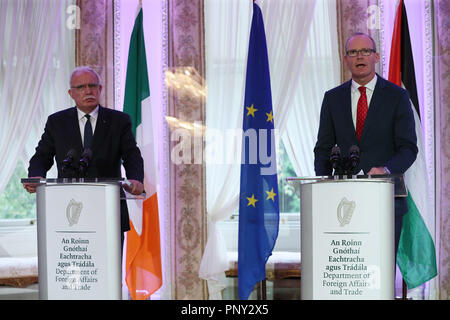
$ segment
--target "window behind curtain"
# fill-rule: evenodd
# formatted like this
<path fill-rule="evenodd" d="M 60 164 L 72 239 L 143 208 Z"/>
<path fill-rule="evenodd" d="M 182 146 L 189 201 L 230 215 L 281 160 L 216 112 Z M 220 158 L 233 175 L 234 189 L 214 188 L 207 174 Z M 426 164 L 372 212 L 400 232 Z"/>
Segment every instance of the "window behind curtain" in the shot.
<path fill-rule="evenodd" d="M 35 194 L 29 194 L 23 189 L 20 179 L 27 177 L 28 161 L 33 154 L 44 129 L 46 118 L 52 113 L 73 106 L 73 102 L 67 92 L 69 85 L 69 77 L 72 70 L 75 66 L 75 31 L 77 27 L 76 13 L 79 9 L 75 4 L 76 0 L 62 0 L 61 7 L 55 6 L 46 0 L 29 3 L 18 3 L 20 8 L 25 5 L 31 5 L 34 11 L 42 11 L 42 6 L 47 6 L 59 11 L 54 14 L 61 19 L 59 28 L 53 36 L 55 37 L 54 48 L 48 63 L 45 67 L 47 72 L 47 76 L 42 88 L 42 93 L 36 102 L 37 108 L 31 127 L 22 129 L 28 131 L 29 135 L 18 158 L 15 169 L 12 174 L 7 185 L 0 195 L 0 219 L 24 219 L 36 217 Z M 21 59 L 28 59 L 33 61 L 32 56 L 42 54 L 43 49 L 38 52 L 15 52 L 11 60 L 1 52 L 3 56 L 3 67 L 0 71 L 3 79 L 6 69 L 15 68 L 15 63 L 8 65 L 7 61 L 17 61 Z M 36 20 L 48 18 L 51 14 L 42 16 L 35 15 L 32 10 L 33 21 L 29 21 L 25 30 L 29 30 L 30 35 L 17 36 L 14 41 L 26 41 L 31 37 L 42 36 L 35 34 L 37 28 L 33 27 L 34 23 L 40 23 Z M 6 2 L 1 6 L 2 16 L 8 16 L 13 13 L 13 2 Z M 16 31 L 10 24 L 6 23 L 4 33 L 13 35 Z M 4 42 L 0 44 L 0 48 L 10 45 L 8 37 L 0 38 Z M 30 112 L 30 106 L 23 104 L 19 106 L 24 113 Z M 55 166 L 47 173 L 47 177 L 56 177 Z M 10 112 L 7 106 L 0 108 L 0 118 L 3 112 Z M 34 90 L 38 83 L 34 83 L 29 90 Z M 20 94 L 24 96 L 28 93 L 24 89 Z M 24 47 L 28 48 L 25 42 Z M 6 18 L 6 22 L 11 21 Z"/>

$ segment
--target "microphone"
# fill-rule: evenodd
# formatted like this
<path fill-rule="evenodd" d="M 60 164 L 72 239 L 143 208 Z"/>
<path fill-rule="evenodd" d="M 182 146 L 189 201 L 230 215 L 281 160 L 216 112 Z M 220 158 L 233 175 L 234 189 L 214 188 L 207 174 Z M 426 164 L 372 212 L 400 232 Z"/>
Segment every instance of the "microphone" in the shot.
<path fill-rule="evenodd" d="M 335 169 L 335 174 L 340 174 L 336 172 L 341 170 L 341 154 L 340 149 L 336 144 L 332 149 L 330 157 L 330 160 L 332 168 Z"/>
<path fill-rule="evenodd" d="M 352 145 L 349 150 L 349 160 L 351 168 L 351 170 L 352 170 L 358 166 L 360 161 L 360 151 L 358 146 L 354 145 Z"/>
<path fill-rule="evenodd" d="M 62 170 L 63 172 L 67 172 L 67 170 L 71 167 L 73 160 L 76 155 L 76 153 L 75 149 L 71 149 L 67 152 L 66 157 L 62 162 Z"/>
<path fill-rule="evenodd" d="M 86 148 L 83 152 L 79 161 L 79 169 L 81 176 L 84 176 L 85 172 L 87 169 L 89 165 L 89 163 L 92 157 L 92 151 L 90 148 Z"/>

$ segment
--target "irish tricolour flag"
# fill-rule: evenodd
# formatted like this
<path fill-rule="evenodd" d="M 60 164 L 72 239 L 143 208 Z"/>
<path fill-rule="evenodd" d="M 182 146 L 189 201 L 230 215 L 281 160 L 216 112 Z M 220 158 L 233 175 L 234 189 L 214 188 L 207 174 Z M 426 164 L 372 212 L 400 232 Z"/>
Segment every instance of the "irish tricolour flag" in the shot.
<path fill-rule="evenodd" d="M 126 78 L 124 102 L 124 112 L 130 115 L 134 133 L 144 159 L 144 185 L 148 198 L 144 201 L 128 201 L 131 229 L 127 234 L 126 264 L 125 279 L 132 299 L 145 300 L 162 286 L 161 256 L 158 205 L 156 188 L 157 182 L 157 173 L 156 148 L 152 112 L 150 101 L 150 95 L 143 28 L 143 11 L 141 5 L 139 5 L 135 22 L 130 41 Z"/>
<path fill-rule="evenodd" d="M 419 152 L 416 160 L 406 173 L 405 178 L 408 191 L 408 211 L 404 218 L 397 256 L 397 263 L 404 279 L 409 289 L 419 286 L 437 275 L 435 248 L 430 231 L 433 226 L 433 214 L 429 197 L 424 143 L 420 118 L 420 110 L 418 100 L 413 59 L 406 10 L 402 0 L 400 0 L 395 19 L 391 51 L 389 71 L 389 80 L 394 83 L 405 88 L 410 94 L 415 119 L 418 148 Z"/>

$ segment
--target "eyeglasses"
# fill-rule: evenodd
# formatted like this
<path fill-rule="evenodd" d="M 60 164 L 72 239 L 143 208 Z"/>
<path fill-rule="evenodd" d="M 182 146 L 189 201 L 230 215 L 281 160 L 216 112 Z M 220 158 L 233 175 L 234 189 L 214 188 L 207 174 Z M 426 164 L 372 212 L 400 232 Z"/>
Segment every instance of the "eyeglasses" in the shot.
<path fill-rule="evenodd" d="M 97 89 L 99 86 L 99 84 L 92 83 L 86 84 L 70 87 L 79 91 L 83 91 L 87 89 L 85 88 L 93 89 Z"/>
<path fill-rule="evenodd" d="M 356 50 L 350 50 L 346 51 L 346 54 L 351 57 L 356 57 L 360 52 L 362 55 L 363 56 L 369 56 L 372 54 L 370 53 L 377 52 L 373 49 L 363 48 L 364 49 Z"/>

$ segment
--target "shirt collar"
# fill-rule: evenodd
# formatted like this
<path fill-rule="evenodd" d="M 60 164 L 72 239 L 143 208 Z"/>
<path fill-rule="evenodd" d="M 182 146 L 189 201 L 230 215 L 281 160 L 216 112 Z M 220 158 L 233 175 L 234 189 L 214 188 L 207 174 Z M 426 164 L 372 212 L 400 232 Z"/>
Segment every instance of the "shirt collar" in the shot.
<path fill-rule="evenodd" d="M 99 111 L 99 105 L 97 105 L 97 107 L 90 113 L 89 113 L 92 118 L 96 119 Z M 78 119 L 80 120 L 87 114 L 85 113 L 79 109 L 77 108 Z"/>
<path fill-rule="evenodd" d="M 365 87 L 373 92 L 375 88 L 377 80 L 377 75 L 375 74 L 371 81 L 370 81 L 365 85 L 363 86 Z M 358 91 L 358 89 L 361 85 L 357 83 L 352 79 L 352 85 L 351 83 L 352 91 Z"/>

